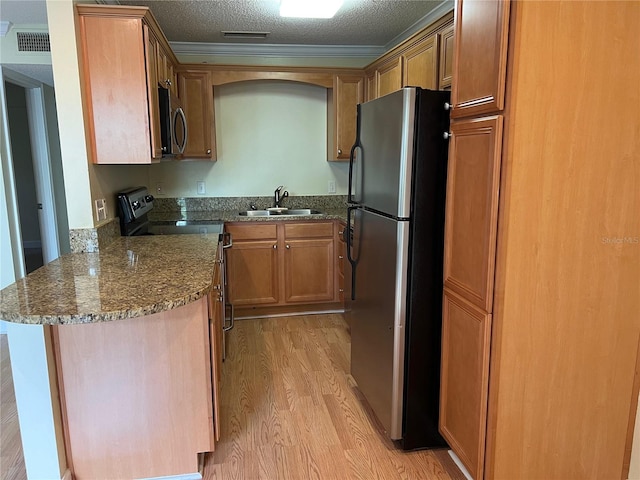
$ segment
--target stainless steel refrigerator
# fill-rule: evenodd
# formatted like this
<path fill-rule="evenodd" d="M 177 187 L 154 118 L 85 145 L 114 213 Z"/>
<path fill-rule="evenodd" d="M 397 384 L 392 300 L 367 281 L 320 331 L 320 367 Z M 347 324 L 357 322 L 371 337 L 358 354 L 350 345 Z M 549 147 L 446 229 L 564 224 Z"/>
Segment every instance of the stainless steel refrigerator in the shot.
<path fill-rule="evenodd" d="M 391 439 L 399 440 L 404 449 L 445 447 L 446 443 L 438 431 L 442 304 L 444 219 L 448 142 L 445 138 L 449 128 L 449 113 L 445 106 L 450 98 L 449 92 L 424 90 L 416 87 L 408 87 L 358 106 L 357 139 L 351 151 L 348 213 L 351 235 L 346 235 L 348 258 L 352 268 L 351 302 L 351 372 L 359 388 Z"/>

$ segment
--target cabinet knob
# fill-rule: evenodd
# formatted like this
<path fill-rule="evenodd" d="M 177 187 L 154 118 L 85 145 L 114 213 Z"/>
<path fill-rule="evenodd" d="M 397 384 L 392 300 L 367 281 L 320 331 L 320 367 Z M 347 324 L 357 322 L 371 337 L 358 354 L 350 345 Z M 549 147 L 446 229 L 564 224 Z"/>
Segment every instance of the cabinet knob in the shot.
<path fill-rule="evenodd" d="M 169 79 L 168 78 L 165 82 L 167 86 L 171 86 L 172 84 L 171 80 Z"/>
<path fill-rule="evenodd" d="M 443 135 L 443 137 L 445 140 L 450 139 L 453 135 L 452 133 L 448 132 L 444 132 Z"/>
<path fill-rule="evenodd" d="M 277 249 L 277 244 L 274 244 L 273 247 L 273 249 Z"/>
<path fill-rule="evenodd" d="M 221 290 L 221 286 L 218 284 L 219 285 L 214 285 L 214 290 Z"/>
<path fill-rule="evenodd" d="M 290 245 L 288 243 L 286 246 L 286 249 L 290 249 Z"/>
<path fill-rule="evenodd" d="M 453 110 L 453 105 L 448 102 L 447 101 L 444 105 L 444 109 L 448 111 L 449 110 Z"/>
<path fill-rule="evenodd" d="M 339 259 L 343 259 L 344 257 L 341 255 L 338 256 Z"/>
<path fill-rule="evenodd" d="M 342 155 L 342 150 L 340 149 L 337 150 L 338 155 Z"/>
<path fill-rule="evenodd" d="M 206 152 L 206 154 L 211 154 L 211 149 L 207 149 Z"/>
<path fill-rule="evenodd" d="M 342 289 L 341 287 L 339 290 L 339 293 L 343 293 L 344 291 L 343 287 Z"/>

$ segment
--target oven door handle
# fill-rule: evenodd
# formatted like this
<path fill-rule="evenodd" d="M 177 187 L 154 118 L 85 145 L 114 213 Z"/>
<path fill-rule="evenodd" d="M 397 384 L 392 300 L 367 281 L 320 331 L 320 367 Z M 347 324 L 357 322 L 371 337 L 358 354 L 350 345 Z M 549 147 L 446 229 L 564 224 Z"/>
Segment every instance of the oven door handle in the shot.
<path fill-rule="evenodd" d="M 225 307 L 230 307 L 230 313 L 229 324 L 227 325 L 226 313 L 225 316 L 223 328 L 223 332 L 226 332 L 230 330 L 234 327 L 234 308 L 233 304 L 227 303 L 225 303 Z M 226 308 L 225 309 L 225 314 L 226 312 Z"/>

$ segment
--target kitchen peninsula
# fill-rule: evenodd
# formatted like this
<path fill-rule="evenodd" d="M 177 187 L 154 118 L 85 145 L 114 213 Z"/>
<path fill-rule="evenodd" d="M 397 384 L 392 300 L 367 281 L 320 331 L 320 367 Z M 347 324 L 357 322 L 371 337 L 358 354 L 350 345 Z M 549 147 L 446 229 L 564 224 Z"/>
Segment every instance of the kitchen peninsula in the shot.
<path fill-rule="evenodd" d="M 215 427 L 214 410 L 215 395 L 216 342 L 212 340 L 208 302 L 213 289 L 217 258 L 218 235 L 163 236 L 119 238 L 98 253 L 66 254 L 0 292 L 0 318 L 18 323 L 49 325 L 47 335 L 52 334 L 68 465 L 73 465 L 74 478 L 144 478 L 192 473 L 198 470 L 198 453 L 214 450 Z"/>

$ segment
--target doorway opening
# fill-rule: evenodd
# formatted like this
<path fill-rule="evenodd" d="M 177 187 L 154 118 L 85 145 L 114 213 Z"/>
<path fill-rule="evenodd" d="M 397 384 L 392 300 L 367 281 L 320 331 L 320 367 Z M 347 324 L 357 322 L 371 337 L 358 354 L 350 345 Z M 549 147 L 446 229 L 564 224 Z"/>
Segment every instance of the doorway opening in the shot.
<path fill-rule="evenodd" d="M 44 265 L 41 230 L 40 230 L 38 210 L 42 208 L 42 204 L 38 202 L 34 170 L 32 149 L 29 131 L 29 122 L 26 92 L 24 87 L 5 81 L 5 87 L 10 140 L 12 153 L 11 158 L 13 167 L 23 254 L 26 275 Z"/>

